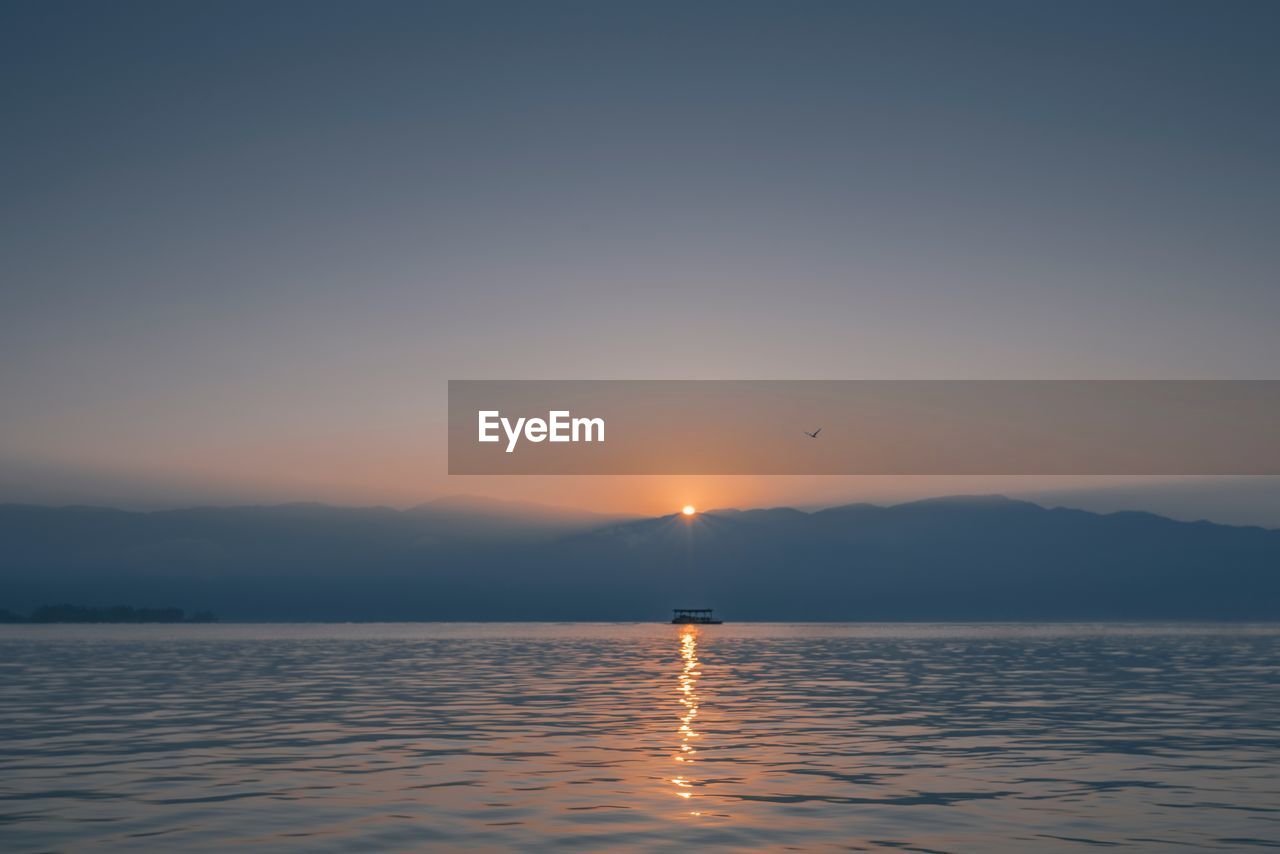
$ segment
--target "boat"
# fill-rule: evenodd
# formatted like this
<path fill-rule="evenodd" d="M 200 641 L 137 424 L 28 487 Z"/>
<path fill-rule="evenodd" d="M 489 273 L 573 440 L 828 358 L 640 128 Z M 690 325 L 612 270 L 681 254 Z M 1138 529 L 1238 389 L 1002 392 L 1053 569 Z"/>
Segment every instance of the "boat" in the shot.
<path fill-rule="evenodd" d="M 671 624 L 714 625 L 719 625 L 723 622 L 713 617 L 712 609 L 673 609 L 674 615 Z"/>

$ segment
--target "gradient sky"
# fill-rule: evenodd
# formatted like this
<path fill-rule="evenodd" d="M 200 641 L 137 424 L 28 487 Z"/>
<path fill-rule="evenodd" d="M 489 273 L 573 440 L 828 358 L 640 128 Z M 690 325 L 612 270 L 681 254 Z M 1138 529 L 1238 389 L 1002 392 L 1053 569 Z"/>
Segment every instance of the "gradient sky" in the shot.
<path fill-rule="evenodd" d="M 644 512 L 681 503 L 794 503 L 985 488 L 979 482 L 447 478 L 444 445 L 445 381 L 450 378 L 1273 378 L 1280 359 L 1280 157 L 1280 5 L 1273 3 L 321 3 L 39 3 L 0 6 L 0 77 L 5 107 L 0 156 L 0 499 L 138 505 L 214 500 L 314 500 L 407 504 L 449 492 L 480 492 Z M 1026 490 L 1080 485 L 1020 482 Z"/>

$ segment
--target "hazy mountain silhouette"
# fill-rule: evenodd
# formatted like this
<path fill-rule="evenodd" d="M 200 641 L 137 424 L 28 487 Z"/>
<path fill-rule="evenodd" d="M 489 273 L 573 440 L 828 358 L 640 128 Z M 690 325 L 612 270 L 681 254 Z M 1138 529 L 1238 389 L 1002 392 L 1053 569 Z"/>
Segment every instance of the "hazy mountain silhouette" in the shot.
<path fill-rule="evenodd" d="M 528 534 L 559 534 L 599 527 L 606 524 L 633 520 L 637 517 L 618 514 L 600 514 L 578 509 L 521 501 L 510 501 L 478 496 L 458 495 L 438 499 L 415 506 L 409 512 L 419 515 L 435 524 L 446 526 L 454 533 L 470 532 L 485 537 L 496 535 L 509 536 L 519 533 Z"/>
<path fill-rule="evenodd" d="M 449 499 L 401 511 L 389 508 L 343 508 L 307 504 L 136 512 L 87 507 L 0 506 L 0 607 L 21 611 L 52 600 L 212 609 L 225 619 L 659 619 L 672 607 L 711 606 L 728 619 L 1079 619 L 1103 618 L 1280 619 L 1280 530 L 1175 521 L 1143 512 L 1098 514 L 990 496 L 940 498 L 887 507 L 859 503 L 810 513 L 789 508 L 710 511 L 690 520 L 679 516 L 627 519 L 487 500 Z"/>

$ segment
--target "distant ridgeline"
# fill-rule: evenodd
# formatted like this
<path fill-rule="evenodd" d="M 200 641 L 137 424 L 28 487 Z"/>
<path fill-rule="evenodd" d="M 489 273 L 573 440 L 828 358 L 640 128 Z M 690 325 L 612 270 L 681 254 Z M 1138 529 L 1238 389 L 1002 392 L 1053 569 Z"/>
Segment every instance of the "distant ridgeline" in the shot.
<path fill-rule="evenodd" d="M 182 608 L 135 608 L 127 606 L 97 607 L 86 607 L 67 604 L 39 606 L 26 617 L 0 608 L 0 623 L 209 623 L 218 621 L 211 611 L 196 611 L 188 617 Z"/>

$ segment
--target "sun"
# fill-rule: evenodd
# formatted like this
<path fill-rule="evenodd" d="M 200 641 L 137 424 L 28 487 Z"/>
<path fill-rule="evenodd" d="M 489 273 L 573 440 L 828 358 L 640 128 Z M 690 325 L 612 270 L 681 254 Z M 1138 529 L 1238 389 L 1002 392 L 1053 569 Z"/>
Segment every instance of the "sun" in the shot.
<path fill-rule="evenodd" d="M 696 508 L 692 505 L 685 505 L 681 511 L 684 516 L 692 516 L 696 514 Z"/>

